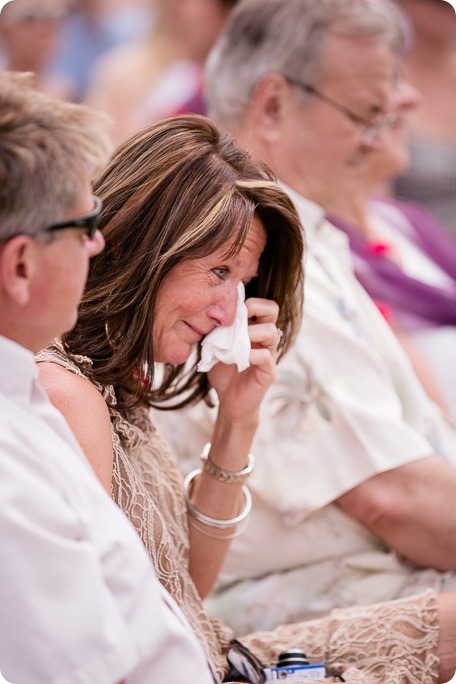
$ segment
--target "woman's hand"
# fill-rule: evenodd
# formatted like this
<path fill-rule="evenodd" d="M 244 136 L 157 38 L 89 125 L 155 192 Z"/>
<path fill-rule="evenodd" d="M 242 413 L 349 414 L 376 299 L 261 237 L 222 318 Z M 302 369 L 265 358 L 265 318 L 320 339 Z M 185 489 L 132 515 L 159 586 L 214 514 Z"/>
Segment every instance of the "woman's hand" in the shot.
<path fill-rule="evenodd" d="M 276 326 L 279 310 L 278 306 L 274 301 L 260 298 L 250 298 L 245 302 L 248 311 L 249 321 L 249 335 L 252 348 L 250 352 L 250 367 L 240 374 L 236 366 L 217 363 L 208 374 L 209 380 L 212 386 L 217 392 L 220 403 L 220 409 L 226 418 L 239 423 L 257 420 L 259 407 L 265 393 L 275 377 L 277 350 L 277 345 L 280 338 L 280 332 Z"/>

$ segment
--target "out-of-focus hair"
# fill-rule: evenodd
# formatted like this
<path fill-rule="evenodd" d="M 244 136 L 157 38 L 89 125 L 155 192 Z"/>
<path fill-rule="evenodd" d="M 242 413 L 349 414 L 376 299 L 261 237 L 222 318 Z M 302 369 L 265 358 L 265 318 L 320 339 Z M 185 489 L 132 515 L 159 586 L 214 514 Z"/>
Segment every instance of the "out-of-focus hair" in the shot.
<path fill-rule="evenodd" d="M 107 120 L 105 116 L 85 106 L 73 104 L 44 95 L 33 88 L 33 78 L 31 74 L 4 72 L 0 74 L 0 240 L 5 240 L 19 233 L 37 235 L 49 224 L 59 219 L 72 209 L 78 199 L 84 179 L 98 173 L 106 162 L 112 148 L 107 131 Z"/>
<path fill-rule="evenodd" d="M 170 270 L 179 262 L 208 256 L 226 245 L 230 255 L 238 253 L 245 241 L 254 217 L 260 218 L 268 240 L 260 260 L 258 275 L 247 287 L 246 295 L 273 298 L 280 306 L 278 325 L 284 332 L 279 349 L 282 354 L 290 345 L 300 325 L 303 293 L 303 240 L 301 224 L 293 204 L 266 167 L 237 146 L 229 134 L 221 131 L 205 117 L 186 115 L 164 120 L 137 134 L 119 148 L 94 187 L 104 204 L 99 226 L 106 240 L 105 250 L 92 259 L 87 286 L 77 325 L 64 339 L 64 346 L 77 362 L 77 355 L 84 354 L 92 359 L 91 379 L 103 385 L 114 385 L 118 409 L 125 412 L 132 407 L 158 405 L 172 398 L 174 408 L 206 397 L 209 387 L 206 375 L 184 365 L 165 367 L 164 380 L 154 389 L 154 356 L 153 341 L 155 308 L 160 287 Z"/>
<path fill-rule="evenodd" d="M 235 129 L 248 109 L 254 88 L 266 74 L 272 72 L 281 73 L 312 85 L 317 85 L 321 72 L 322 56 L 326 38 L 330 35 L 339 34 L 354 37 L 385 41 L 395 53 L 402 49 L 402 34 L 391 12 L 377 0 L 270 0 L 243 0 L 233 10 L 224 29 L 212 49 L 207 61 L 206 76 L 206 90 L 210 116 L 217 121 Z"/>

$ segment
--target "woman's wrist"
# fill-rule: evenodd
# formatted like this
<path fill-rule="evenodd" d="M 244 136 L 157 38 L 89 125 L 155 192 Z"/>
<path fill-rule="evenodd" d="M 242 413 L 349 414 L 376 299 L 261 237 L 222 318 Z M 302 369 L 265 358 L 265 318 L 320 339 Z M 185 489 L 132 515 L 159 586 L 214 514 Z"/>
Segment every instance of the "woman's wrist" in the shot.
<path fill-rule="evenodd" d="M 219 405 L 217 416 L 214 427 L 214 435 L 219 431 L 227 436 L 232 433 L 240 436 L 249 435 L 253 437 L 259 425 L 260 415 L 259 408 L 241 417 L 233 417 L 230 413 L 226 411 L 223 405 Z"/>
<path fill-rule="evenodd" d="M 219 467 L 210 457 L 211 444 L 209 441 L 204 447 L 200 455 L 202 466 L 202 470 L 217 480 L 229 484 L 243 484 L 254 470 L 254 454 L 248 453 L 246 465 L 241 470 L 235 470 L 231 469 L 227 470 Z"/>
<path fill-rule="evenodd" d="M 205 453 L 215 465 L 225 470 L 234 471 L 239 471 L 247 466 L 248 456 L 259 422 L 259 415 L 250 416 L 248 420 L 240 422 L 232 420 L 223 413 L 223 411 L 219 411 L 215 424 L 211 440 L 210 452 Z"/>

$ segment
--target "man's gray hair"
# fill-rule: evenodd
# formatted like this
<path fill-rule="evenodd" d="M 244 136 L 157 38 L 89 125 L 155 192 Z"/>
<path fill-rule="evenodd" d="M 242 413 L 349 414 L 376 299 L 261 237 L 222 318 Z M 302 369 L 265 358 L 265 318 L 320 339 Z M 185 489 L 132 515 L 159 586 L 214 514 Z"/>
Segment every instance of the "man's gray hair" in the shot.
<path fill-rule="evenodd" d="M 84 178 L 90 178 L 104 166 L 111 150 L 111 144 L 108 137 L 107 118 L 102 114 L 82 105 L 78 105 L 51 98 L 35 90 L 32 86 L 32 75 L 4 72 L 0 74 L 0 242 L 20 233 L 37 235 L 48 225 L 62 218 L 78 201 Z"/>
<path fill-rule="evenodd" d="M 396 53 L 401 49 L 401 34 L 396 21 L 380 0 L 242 0 L 232 13 L 225 28 L 209 55 L 206 70 L 206 89 L 210 116 L 219 122 L 235 128 L 247 111 L 254 88 L 263 76 L 269 72 L 281 73 L 314 86 L 319 80 L 322 52 L 326 36 L 331 33 L 383 41 Z"/>

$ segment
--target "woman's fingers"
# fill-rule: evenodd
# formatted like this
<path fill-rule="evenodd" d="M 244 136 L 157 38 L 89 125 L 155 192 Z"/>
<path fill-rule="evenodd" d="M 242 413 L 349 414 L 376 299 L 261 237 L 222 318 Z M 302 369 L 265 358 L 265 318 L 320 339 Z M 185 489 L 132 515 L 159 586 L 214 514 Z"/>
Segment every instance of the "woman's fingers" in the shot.
<path fill-rule="evenodd" d="M 265 348 L 274 353 L 282 335 L 282 331 L 277 328 L 276 323 L 280 309 L 275 301 L 259 298 L 249 298 L 246 302 L 249 318 L 249 337 L 253 348 Z"/>
<path fill-rule="evenodd" d="M 250 354 L 250 372 L 253 373 L 257 381 L 261 387 L 266 388 L 271 384 L 275 377 L 276 371 L 275 354 L 270 350 L 263 348 L 253 349 L 252 347 Z"/>
<path fill-rule="evenodd" d="M 261 298 L 250 298 L 245 301 L 248 313 L 249 322 L 262 323 L 276 323 L 279 312 L 279 307 L 277 303 L 272 300 L 269 300 Z"/>
<path fill-rule="evenodd" d="M 251 344 L 253 348 L 262 347 L 269 349 L 272 351 L 276 349 L 283 333 L 279 330 L 275 324 L 271 322 L 272 323 L 256 323 L 249 325 L 249 335 Z"/>

